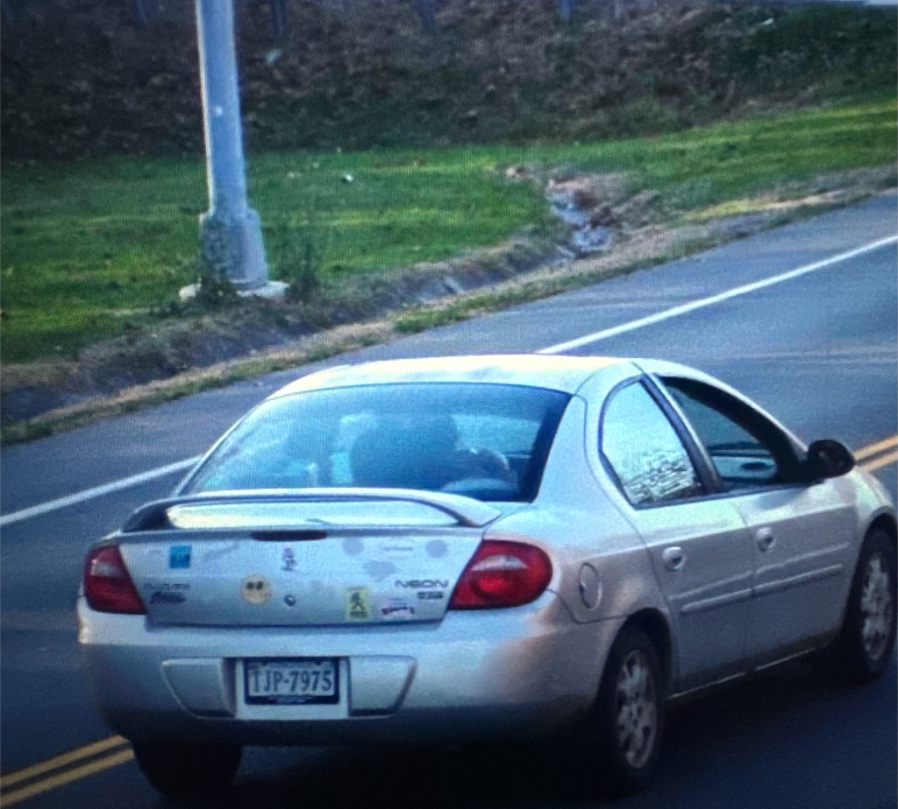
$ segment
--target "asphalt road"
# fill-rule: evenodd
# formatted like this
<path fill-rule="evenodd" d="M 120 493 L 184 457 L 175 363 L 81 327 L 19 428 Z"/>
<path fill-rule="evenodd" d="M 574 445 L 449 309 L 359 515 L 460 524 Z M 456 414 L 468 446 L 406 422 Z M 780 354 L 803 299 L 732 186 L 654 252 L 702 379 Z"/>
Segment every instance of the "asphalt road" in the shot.
<path fill-rule="evenodd" d="M 598 332 L 602 339 L 571 348 L 569 352 L 661 357 L 698 366 L 744 390 L 806 438 L 837 437 L 856 449 L 895 435 L 898 423 L 896 250 L 893 242 L 835 262 L 827 260 L 895 234 L 896 196 L 889 192 L 863 204 L 740 241 L 704 254 L 464 324 L 439 329 L 343 357 L 330 363 L 388 357 L 540 350 Z M 0 760 L 6 804 L 33 807 L 168 807 L 143 780 L 132 761 L 109 767 L 111 752 L 83 758 L 11 786 L 10 774 L 110 736 L 95 716 L 81 681 L 73 607 L 84 551 L 93 539 L 116 527 L 135 506 L 168 492 L 183 472 L 177 471 L 30 516 L 29 509 L 194 457 L 259 398 L 302 373 L 292 371 L 214 391 L 33 443 L 4 449 L 1 457 L 0 638 Z M 896 667 L 881 682 L 859 690 L 837 690 L 822 684 L 804 664 L 797 663 L 673 707 L 661 780 L 650 792 L 614 805 L 625 807 L 799 807 L 877 809 L 896 806 Z M 570 748 L 556 743 L 539 745 L 497 744 L 453 750 L 248 750 L 234 797 L 235 806 L 258 807 L 403 805 L 503 807 L 580 807 L 594 803 L 568 763 Z M 609 335 L 608 330 L 714 296 L 704 305 Z M 811 265 L 812 271 L 727 297 L 720 294 Z M 876 471 L 894 496 L 898 482 L 893 462 Z M 32 783 L 45 791 L 16 802 L 17 791 Z"/>

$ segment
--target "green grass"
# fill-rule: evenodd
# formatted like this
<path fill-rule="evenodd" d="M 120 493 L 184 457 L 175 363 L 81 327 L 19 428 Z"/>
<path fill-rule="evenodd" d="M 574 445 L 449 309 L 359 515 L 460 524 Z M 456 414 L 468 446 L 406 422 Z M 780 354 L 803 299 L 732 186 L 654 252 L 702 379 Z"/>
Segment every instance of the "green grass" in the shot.
<path fill-rule="evenodd" d="M 893 97 L 860 103 L 718 125 L 662 137 L 576 145 L 486 146 L 433 149 L 385 149 L 356 153 L 304 152 L 257 155 L 250 159 L 250 196 L 262 218 L 272 276 L 290 276 L 289 257 L 297 256 L 296 242 L 312 242 L 324 289 L 353 274 L 378 272 L 423 261 L 438 260 L 501 241 L 529 225 L 548 227 L 547 208 L 537 189 L 529 183 L 506 183 L 499 170 L 514 163 L 592 171 L 628 172 L 631 189 L 656 188 L 664 191 L 661 202 L 683 212 L 739 198 L 816 174 L 895 162 L 896 153 L 896 104 Z M 177 289 L 196 280 L 197 216 L 206 208 L 204 165 L 191 159 L 114 160 L 4 169 L 2 208 L 2 353 L 5 363 L 74 354 L 82 347 L 176 312 Z"/>
<path fill-rule="evenodd" d="M 206 208 L 204 167 L 195 161 L 157 160 L 119 160 L 4 171 L 2 218 L 2 348 L 4 361 L 22 361 L 50 355 L 71 355 L 92 341 L 127 332 L 176 300 L 179 288 L 196 280 L 197 216 Z M 275 275 L 289 274 L 281 259 L 297 238 L 312 238 L 320 258 L 322 280 L 338 284 L 342 274 L 377 270 L 452 256 L 465 249 L 491 245 L 546 215 L 541 201 L 529 186 L 508 184 L 479 164 L 443 159 L 436 165 L 418 165 L 430 155 L 310 153 L 263 155 L 251 161 L 250 194 L 263 219 L 269 264 Z M 350 173 L 354 182 L 340 180 Z"/>

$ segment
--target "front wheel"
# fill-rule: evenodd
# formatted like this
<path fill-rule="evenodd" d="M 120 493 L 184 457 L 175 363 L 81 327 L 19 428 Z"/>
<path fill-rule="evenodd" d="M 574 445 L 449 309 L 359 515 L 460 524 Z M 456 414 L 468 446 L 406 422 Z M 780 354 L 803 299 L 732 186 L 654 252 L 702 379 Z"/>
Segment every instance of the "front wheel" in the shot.
<path fill-rule="evenodd" d="M 224 744 L 182 744 L 162 742 L 136 742 L 132 744 L 137 763 L 150 784 L 165 796 L 180 800 L 198 800 L 222 795 L 231 786 L 239 766 L 242 750 L 241 746 Z"/>
<path fill-rule="evenodd" d="M 831 671 L 844 681 L 855 683 L 865 683 L 881 677 L 888 668 L 896 636 L 896 556 L 895 543 L 889 535 L 882 531 L 875 531 L 867 537 L 862 547 L 848 600 L 842 629 L 825 658 Z"/>
<path fill-rule="evenodd" d="M 609 655 L 596 702 L 588 721 L 588 743 L 592 744 L 597 763 L 604 777 L 599 785 L 603 792 L 613 795 L 629 794 L 644 788 L 651 780 L 657 768 L 664 723 L 664 680 L 656 646 L 642 629 L 631 625 L 621 631 Z"/>

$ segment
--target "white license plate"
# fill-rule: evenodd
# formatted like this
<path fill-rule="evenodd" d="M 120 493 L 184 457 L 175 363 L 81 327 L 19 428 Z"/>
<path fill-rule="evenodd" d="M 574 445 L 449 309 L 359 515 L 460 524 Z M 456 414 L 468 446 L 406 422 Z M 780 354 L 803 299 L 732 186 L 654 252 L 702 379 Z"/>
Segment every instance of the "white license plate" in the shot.
<path fill-rule="evenodd" d="M 245 699 L 248 704 L 280 704 L 335 703 L 339 701 L 338 667 L 336 659 L 308 659 L 244 660 Z"/>

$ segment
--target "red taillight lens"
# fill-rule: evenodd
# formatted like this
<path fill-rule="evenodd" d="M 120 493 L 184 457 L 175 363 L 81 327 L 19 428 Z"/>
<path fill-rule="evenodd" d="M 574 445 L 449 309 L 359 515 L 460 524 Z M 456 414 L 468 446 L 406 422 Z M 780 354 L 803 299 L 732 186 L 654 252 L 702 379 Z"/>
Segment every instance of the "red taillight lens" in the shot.
<path fill-rule="evenodd" d="M 552 574 L 551 562 L 545 552 L 535 546 L 509 541 L 487 540 L 482 542 L 469 562 L 456 587 L 448 609 L 480 609 L 518 606 L 532 601 L 542 594 L 548 585 Z"/>
<path fill-rule="evenodd" d="M 145 614 L 145 608 L 127 570 L 118 547 L 113 544 L 92 550 L 85 559 L 84 578 L 84 591 L 89 606 L 94 610 L 104 612 L 138 614 Z"/>

